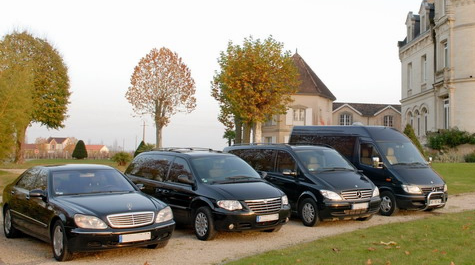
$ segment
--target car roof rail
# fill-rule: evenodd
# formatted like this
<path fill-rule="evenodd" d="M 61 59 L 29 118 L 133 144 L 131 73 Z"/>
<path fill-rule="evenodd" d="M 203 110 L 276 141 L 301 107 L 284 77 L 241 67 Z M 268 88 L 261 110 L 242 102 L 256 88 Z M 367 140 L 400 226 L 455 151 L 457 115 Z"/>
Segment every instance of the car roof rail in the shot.
<path fill-rule="evenodd" d="M 156 148 L 152 150 L 155 151 L 164 151 L 181 153 L 197 151 L 208 152 L 213 152 L 222 153 L 222 151 L 212 149 L 212 148 L 193 147 L 164 147 L 160 148 Z"/>
<path fill-rule="evenodd" d="M 289 144 L 285 143 L 239 143 L 231 145 L 234 146 L 244 146 L 261 145 L 268 145 L 285 146 L 289 146 Z"/>

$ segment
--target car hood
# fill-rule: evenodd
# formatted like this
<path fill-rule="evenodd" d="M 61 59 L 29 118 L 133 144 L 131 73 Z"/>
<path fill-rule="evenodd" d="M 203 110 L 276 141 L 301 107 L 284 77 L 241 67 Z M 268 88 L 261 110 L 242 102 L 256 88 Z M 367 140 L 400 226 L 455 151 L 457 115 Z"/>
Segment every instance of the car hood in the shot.
<path fill-rule="evenodd" d="M 282 191 L 266 182 L 249 182 L 245 183 L 237 183 L 217 184 L 213 184 L 211 187 L 225 199 L 230 200 L 248 200 L 270 198 L 274 198 L 283 196 L 284 194 Z"/>
<path fill-rule="evenodd" d="M 395 166 L 390 170 L 395 172 L 406 184 L 410 184 L 420 186 L 441 186 L 445 184 L 444 180 L 430 167 L 426 166 Z"/>
<path fill-rule="evenodd" d="M 67 208 L 74 213 L 78 213 L 97 216 L 105 216 L 111 214 L 147 211 L 156 211 L 163 208 L 164 204 L 155 199 L 138 192 L 131 192 L 133 193 L 110 194 L 79 195 L 57 197 L 57 202 L 64 207 Z"/>
<path fill-rule="evenodd" d="M 326 172 L 319 172 L 313 176 L 319 179 L 324 182 L 335 190 L 339 191 L 351 189 L 373 189 L 374 185 L 366 176 L 359 174 L 353 171 L 330 171 Z"/>

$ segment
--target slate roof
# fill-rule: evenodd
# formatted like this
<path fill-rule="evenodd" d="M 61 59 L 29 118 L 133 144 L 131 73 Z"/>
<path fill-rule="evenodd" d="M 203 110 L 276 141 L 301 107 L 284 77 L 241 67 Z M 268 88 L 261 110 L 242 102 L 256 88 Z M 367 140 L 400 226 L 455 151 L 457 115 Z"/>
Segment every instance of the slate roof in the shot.
<path fill-rule="evenodd" d="M 401 111 L 401 105 L 399 104 L 383 104 L 361 103 L 347 103 L 333 102 L 333 111 L 335 111 L 344 106 L 348 106 L 352 108 L 361 113 L 362 116 L 370 117 L 374 116 L 379 112 L 385 109 L 386 108 L 391 107 L 393 108 L 400 113 Z"/>
<path fill-rule="evenodd" d="M 314 94 L 322 97 L 327 98 L 333 101 L 337 99 L 326 86 L 308 65 L 298 53 L 295 53 L 292 57 L 297 68 L 300 74 L 301 83 L 297 94 Z"/>

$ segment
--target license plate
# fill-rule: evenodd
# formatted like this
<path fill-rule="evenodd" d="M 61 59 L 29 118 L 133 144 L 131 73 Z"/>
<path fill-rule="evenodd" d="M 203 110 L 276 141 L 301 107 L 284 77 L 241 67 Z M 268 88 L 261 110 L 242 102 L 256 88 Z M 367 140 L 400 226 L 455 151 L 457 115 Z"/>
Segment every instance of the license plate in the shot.
<path fill-rule="evenodd" d="M 352 205 L 352 210 L 367 209 L 368 207 L 368 203 L 356 203 Z"/>
<path fill-rule="evenodd" d="M 145 233 L 141 233 L 129 234 L 119 235 L 119 242 L 122 243 L 132 242 L 139 241 L 150 240 L 151 238 L 151 232 L 143 232 Z"/>
<path fill-rule="evenodd" d="M 429 206 L 442 204 L 442 199 L 432 199 L 430 200 L 429 201 Z"/>
<path fill-rule="evenodd" d="M 274 221 L 279 219 L 279 214 L 270 214 L 272 215 L 267 215 L 257 216 L 257 222 L 263 222 Z"/>

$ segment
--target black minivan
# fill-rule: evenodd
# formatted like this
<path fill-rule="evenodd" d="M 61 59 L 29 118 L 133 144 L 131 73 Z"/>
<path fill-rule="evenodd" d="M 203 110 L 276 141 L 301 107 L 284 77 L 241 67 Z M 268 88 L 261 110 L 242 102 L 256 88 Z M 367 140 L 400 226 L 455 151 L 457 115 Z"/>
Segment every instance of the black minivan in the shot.
<path fill-rule="evenodd" d="M 378 211 L 381 201 L 378 188 L 365 176 L 335 150 L 324 146 L 292 146 L 284 144 L 271 144 L 269 145 L 237 145 L 225 148 L 224 151 L 237 155 L 246 161 L 256 170 L 266 173 L 265 179 L 272 183 L 286 193 L 294 213 L 296 212 L 305 226 L 316 226 L 320 220 L 340 220 L 347 219 L 368 220 Z"/>
<path fill-rule="evenodd" d="M 446 182 L 430 166 L 409 138 L 392 127 L 352 125 L 354 126 L 295 126 L 292 131 L 289 144 L 328 144 L 337 150 L 351 162 L 379 187 L 382 201 L 380 213 L 387 216 L 395 214 L 399 208 L 406 209 L 431 210 L 445 206 L 448 196 Z"/>
<path fill-rule="evenodd" d="M 142 191 L 167 203 L 172 209 L 176 223 L 193 225 L 196 237 L 201 240 L 212 240 L 218 231 L 244 231 L 248 230 L 277 231 L 290 219 L 290 206 L 286 195 L 280 190 L 262 179 L 258 173 L 244 161 L 236 156 L 208 149 L 196 148 L 170 148 L 156 151 L 144 152 L 135 157 L 125 172 L 132 181 L 142 187 Z"/>

